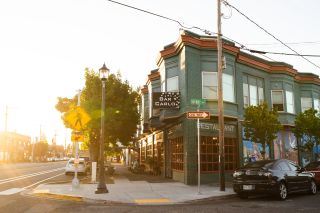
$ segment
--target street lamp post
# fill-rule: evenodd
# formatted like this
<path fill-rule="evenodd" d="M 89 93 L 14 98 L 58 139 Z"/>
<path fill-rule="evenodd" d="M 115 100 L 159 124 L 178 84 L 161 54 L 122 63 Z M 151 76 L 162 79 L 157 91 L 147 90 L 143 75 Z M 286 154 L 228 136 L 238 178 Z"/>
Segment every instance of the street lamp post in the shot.
<path fill-rule="evenodd" d="M 108 192 L 105 181 L 105 176 L 104 157 L 104 138 L 105 110 L 105 82 L 109 74 L 109 70 L 104 63 L 102 67 L 99 70 L 99 72 L 102 84 L 102 94 L 101 113 L 101 133 L 100 137 L 99 166 L 99 182 L 97 186 L 97 188 L 95 192 L 97 194 L 108 193 Z"/>

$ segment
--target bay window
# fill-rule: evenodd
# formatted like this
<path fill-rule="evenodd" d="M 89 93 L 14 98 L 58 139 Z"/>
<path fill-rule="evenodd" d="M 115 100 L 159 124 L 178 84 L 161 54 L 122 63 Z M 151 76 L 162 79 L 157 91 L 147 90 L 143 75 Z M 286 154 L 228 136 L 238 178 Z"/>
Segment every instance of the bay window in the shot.
<path fill-rule="evenodd" d="M 178 92 L 179 90 L 179 80 L 178 76 L 176 76 L 174 77 L 168 78 L 167 81 L 167 85 L 166 85 L 167 87 L 166 92 Z"/>
<path fill-rule="evenodd" d="M 301 111 L 304 112 L 304 111 L 309 109 L 312 108 L 312 98 L 310 97 L 301 97 Z"/>
<path fill-rule="evenodd" d="M 276 111 L 284 111 L 284 102 L 283 91 L 281 90 L 273 90 L 271 91 L 272 99 L 272 107 L 276 109 L 278 110 Z"/>
<path fill-rule="evenodd" d="M 218 79 L 217 72 L 202 72 L 202 97 L 203 99 L 216 100 L 218 96 Z M 234 102 L 234 84 L 233 75 L 223 73 L 222 79 L 223 93 L 223 100 L 225 101 Z"/>
<path fill-rule="evenodd" d="M 245 108 L 251 105 L 253 106 L 257 106 L 258 104 L 262 104 L 264 101 L 264 95 L 263 80 L 259 78 L 251 76 L 245 75 L 243 77 L 243 98 L 244 106 Z"/>
<path fill-rule="evenodd" d="M 286 91 L 286 100 L 287 112 L 290 113 L 294 113 L 294 99 L 293 92 L 289 91 Z"/>
<path fill-rule="evenodd" d="M 319 99 L 314 99 L 314 109 L 318 110 L 319 113 L 320 107 L 320 103 Z"/>

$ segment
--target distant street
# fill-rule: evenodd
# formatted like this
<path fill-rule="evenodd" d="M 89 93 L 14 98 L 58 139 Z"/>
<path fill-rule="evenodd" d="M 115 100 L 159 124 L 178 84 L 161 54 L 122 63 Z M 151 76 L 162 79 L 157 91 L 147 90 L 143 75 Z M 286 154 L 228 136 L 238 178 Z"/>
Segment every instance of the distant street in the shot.
<path fill-rule="evenodd" d="M 64 160 L 59 162 L 37 163 L 27 163 L 5 164 L 0 164 L 0 195 L 9 195 L 24 191 L 37 185 L 45 182 L 60 181 L 65 181 L 71 179 L 71 177 L 65 177 L 64 172 L 64 167 L 66 163 Z"/>

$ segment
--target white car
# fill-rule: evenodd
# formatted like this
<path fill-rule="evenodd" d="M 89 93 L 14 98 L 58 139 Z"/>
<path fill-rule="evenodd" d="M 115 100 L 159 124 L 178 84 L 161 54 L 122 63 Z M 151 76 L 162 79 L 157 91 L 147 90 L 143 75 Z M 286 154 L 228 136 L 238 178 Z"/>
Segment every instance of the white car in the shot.
<path fill-rule="evenodd" d="M 84 159 L 83 158 L 79 158 L 79 164 L 78 162 L 77 172 L 82 174 L 86 174 L 89 168 L 88 167 L 86 164 Z M 75 171 L 75 160 L 76 159 L 72 158 L 67 162 L 65 169 L 65 174 L 68 175 L 70 173 L 74 173 Z"/>

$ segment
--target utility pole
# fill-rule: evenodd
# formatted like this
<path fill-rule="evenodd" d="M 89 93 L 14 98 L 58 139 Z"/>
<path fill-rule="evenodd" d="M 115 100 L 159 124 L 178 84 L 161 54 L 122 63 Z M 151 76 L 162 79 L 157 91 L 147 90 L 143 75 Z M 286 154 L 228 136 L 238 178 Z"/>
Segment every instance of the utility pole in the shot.
<path fill-rule="evenodd" d="M 7 135 L 8 131 L 7 129 L 8 123 L 8 105 L 6 105 L 5 118 L 5 137 L 4 135 L 5 140 L 6 152 L 4 156 L 4 160 L 7 161 L 8 161 L 9 149 L 8 139 Z"/>
<path fill-rule="evenodd" d="M 80 186 L 80 182 L 78 178 L 78 172 L 79 156 L 79 141 L 77 141 L 79 140 L 75 141 L 75 157 L 74 162 L 75 168 L 74 177 L 72 181 L 72 187 L 75 188 L 79 188 Z M 78 93 L 78 100 L 77 105 L 79 108 L 80 104 L 80 99 L 81 91 L 79 88 Z"/>
<path fill-rule="evenodd" d="M 223 98 L 222 77 L 222 51 L 221 30 L 221 0 L 217 0 L 217 34 L 218 32 L 217 39 L 218 63 L 218 112 L 219 134 L 219 175 L 220 191 L 225 191 L 225 172 L 224 151 L 224 117 L 223 102 Z"/>

